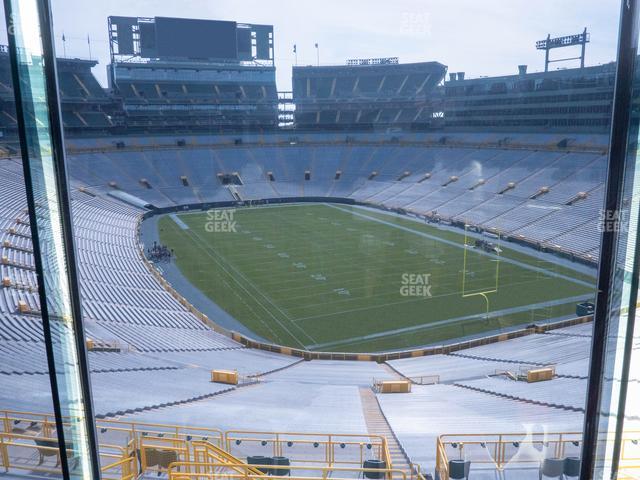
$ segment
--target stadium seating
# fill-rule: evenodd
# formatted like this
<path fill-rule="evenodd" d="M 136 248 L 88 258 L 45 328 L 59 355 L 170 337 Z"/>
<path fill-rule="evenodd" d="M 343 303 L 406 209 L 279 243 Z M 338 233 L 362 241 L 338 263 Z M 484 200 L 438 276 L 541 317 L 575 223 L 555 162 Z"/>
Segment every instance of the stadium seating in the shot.
<path fill-rule="evenodd" d="M 444 77 L 446 67 L 436 62 L 431 62 L 400 65 L 396 63 L 368 64 L 323 67 L 293 67 L 293 98 L 296 104 L 296 125 L 306 128 L 334 128 L 342 125 L 366 127 L 371 126 L 427 126 L 433 123 L 434 100 L 433 90 Z"/>
<path fill-rule="evenodd" d="M 522 402 L 446 384 L 428 386 L 414 386 L 411 395 L 379 395 L 379 401 L 385 415 L 398 438 L 413 462 L 421 464 L 426 471 L 433 471 L 435 466 L 435 451 L 424 447 L 433 444 L 439 435 L 449 433 L 513 433 L 522 432 L 524 438 L 528 431 L 569 432 L 582 431 L 583 415 L 579 412 L 574 412 Z M 493 479 L 496 472 L 495 467 L 489 469 Z M 484 478 L 475 473 L 472 465 L 473 478 Z M 527 478 L 515 476 L 509 478 Z"/>
<path fill-rule="evenodd" d="M 242 200 L 289 197 L 346 197 L 369 204 L 404 210 L 445 220 L 470 224 L 571 254 L 593 261 L 599 244 L 598 222 L 604 193 L 603 182 L 606 156 L 596 153 L 545 151 L 534 147 L 513 149 L 455 146 L 474 139 L 472 135 L 460 134 L 451 147 L 379 144 L 368 145 L 366 137 L 358 138 L 362 143 L 338 144 L 338 135 L 317 134 L 305 136 L 306 145 L 296 144 L 261 145 L 233 148 L 194 147 L 139 151 L 107 149 L 104 153 L 83 153 L 79 149 L 69 156 L 71 170 L 78 181 L 99 192 L 108 192 L 116 188 L 131 194 L 156 207 L 235 200 L 234 194 L 218 179 L 218 174 L 237 174 L 240 184 L 233 187 Z M 549 136 L 522 136 L 522 142 L 548 143 Z M 180 181 L 183 176 L 190 180 L 186 186 Z M 310 174 L 309 180 L 304 179 L 307 170 Z M 224 142 L 224 136 L 214 141 Z"/>
<path fill-rule="evenodd" d="M 491 129 L 496 131 L 503 130 L 564 128 L 569 131 L 573 130 L 606 132 L 610 124 L 615 72 L 615 62 L 582 68 L 550 70 L 546 72 L 526 72 L 526 65 L 520 66 L 520 74 L 495 77 L 468 78 L 452 73 L 449 81 L 444 84 L 444 110 L 447 126 L 454 127 Z M 586 106 L 586 99 L 597 102 Z"/>
<path fill-rule="evenodd" d="M 85 134 L 89 132 L 100 134 L 118 125 L 114 118 L 118 103 L 107 94 L 90 70 L 97 65 L 96 61 L 59 58 L 58 63 L 58 76 L 60 97 L 62 108 L 63 125 L 69 135 Z M 8 53 L 4 49 L 0 53 L 0 127 L 6 139 L 17 144 L 17 128 L 14 98 Z"/>
<path fill-rule="evenodd" d="M 179 304 L 154 278 L 141 261 L 136 236 L 136 226 L 140 211 L 115 201 L 74 190 L 72 196 L 76 241 L 80 267 L 84 316 L 88 336 L 97 340 L 118 342 L 121 353 L 93 352 L 89 354 L 96 395 L 104 399 L 97 402 L 96 411 L 102 415 L 138 408 L 151 408 L 176 401 L 186 401 L 219 392 L 220 388 L 208 383 L 210 368 L 221 365 L 235 368 L 246 374 L 255 374 L 280 368 L 295 362 L 294 358 L 247 350 L 232 340 L 211 330 Z M 2 277 L 11 281 L 0 289 L 0 373 L 3 377 L 3 387 L 0 405 L 7 408 L 50 411 L 47 396 L 14 395 L 18 392 L 47 391 L 48 378 L 41 323 L 37 314 L 39 301 L 24 207 L 26 202 L 21 177 L 21 164 L 12 160 L 3 160 L 0 167 L 4 187 L 0 192 L 0 213 L 2 256 L 8 259 L 9 264 L 2 264 Z M 151 387 L 161 377 L 173 386 L 164 393 Z M 28 314 L 20 313 L 19 301 L 25 301 L 29 309 Z M 115 399 L 112 392 L 123 392 L 120 399 Z M 136 391 L 135 400 L 125 392 Z M 25 403 L 25 396 L 33 399 Z"/>
<path fill-rule="evenodd" d="M 431 442 L 447 428 L 449 433 L 482 433 L 488 439 L 492 433 L 522 432 L 522 438 L 533 432 L 581 432 L 586 394 L 588 362 L 591 337 L 591 324 L 583 324 L 464 350 L 451 354 L 393 360 L 388 363 L 397 371 L 417 382 L 422 378 L 438 376 L 440 385 L 414 386 L 411 396 L 378 396 L 384 414 L 412 460 L 432 469 L 436 458 L 421 446 Z M 544 364 L 554 365 L 557 377 L 550 381 L 535 383 L 516 381 L 499 372 L 514 372 Z M 514 463 L 504 471 L 505 478 L 537 478 L 537 466 Z M 495 472 L 491 465 L 472 465 L 473 478 L 494 478 Z M 638 420 L 629 418 L 629 429 L 638 429 Z"/>
<path fill-rule="evenodd" d="M 211 425 L 222 429 L 253 429 L 258 424 L 261 431 L 281 430 L 286 431 L 312 431 L 326 433 L 359 433 L 366 432 L 366 425 L 362 410 L 359 387 L 352 385 L 342 385 L 293 382 L 287 383 L 266 381 L 262 384 L 240 388 L 230 394 L 180 407 L 174 407 L 169 411 L 153 411 L 134 416 L 138 421 L 155 422 L 161 421 L 169 414 L 175 423 Z"/>
<path fill-rule="evenodd" d="M 182 131 L 214 131 L 225 128 L 252 127 L 274 129 L 277 119 L 277 95 L 274 68 L 244 65 L 171 62 L 155 63 L 151 69 L 147 63 L 125 62 L 114 67 L 114 98 L 121 102 L 122 120 L 129 130 L 147 131 L 158 130 L 169 132 Z"/>

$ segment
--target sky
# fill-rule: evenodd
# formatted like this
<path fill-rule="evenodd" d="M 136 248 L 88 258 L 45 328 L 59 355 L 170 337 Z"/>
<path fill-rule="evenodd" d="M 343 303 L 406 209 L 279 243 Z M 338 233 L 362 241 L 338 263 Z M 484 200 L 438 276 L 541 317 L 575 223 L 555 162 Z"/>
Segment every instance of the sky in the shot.
<path fill-rule="evenodd" d="M 163 16 L 224 20 L 274 25 L 278 90 L 291 89 L 291 68 L 294 63 L 293 44 L 297 45 L 299 66 L 317 63 L 315 43 L 319 43 L 320 63 L 324 65 L 342 65 L 351 58 L 399 57 L 401 62 L 438 61 L 448 66 L 450 72 L 465 71 L 468 78 L 516 73 L 518 64 L 527 64 L 530 72 L 544 69 L 544 52 L 535 50 L 535 42 L 544 38 L 580 33 L 586 26 L 591 34 L 591 42 L 587 47 L 586 64 L 593 65 L 615 60 L 620 0 L 323 0 L 319 1 L 297 0 L 51 0 L 52 4 L 57 55 L 78 58 L 91 58 L 100 62 L 93 72 L 106 87 L 106 66 L 109 62 L 107 19 L 109 15 L 146 17 Z M 552 50 L 552 58 L 573 57 L 579 54 L 579 48 Z M 573 63 L 552 64 L 552 68 L 577 66 Z M 1 31 L 0 42 L 6 44 L 6 31 Z M 92 41 L 90 53 L 87 37 Z M 63 32 L 67 42 L 62 42 Z"/>

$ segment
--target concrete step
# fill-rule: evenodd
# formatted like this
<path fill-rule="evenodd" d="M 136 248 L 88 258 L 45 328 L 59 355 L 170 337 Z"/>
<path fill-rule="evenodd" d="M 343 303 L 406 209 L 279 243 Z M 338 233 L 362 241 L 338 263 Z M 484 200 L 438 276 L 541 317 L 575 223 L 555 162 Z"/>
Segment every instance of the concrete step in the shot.
<path fill-rule="evenodd" d="M 384 436 L 387 440 L 387 444 L 393 468 L 407 473 L 407 479 L 412 477 L 411 471 L 412 469 L 411 464 L 394 435 L 381 410 L 374 392 L 369 388 L 363 387 L 359 389 L 363 411 L 367 428 L 369 434 Z"/>

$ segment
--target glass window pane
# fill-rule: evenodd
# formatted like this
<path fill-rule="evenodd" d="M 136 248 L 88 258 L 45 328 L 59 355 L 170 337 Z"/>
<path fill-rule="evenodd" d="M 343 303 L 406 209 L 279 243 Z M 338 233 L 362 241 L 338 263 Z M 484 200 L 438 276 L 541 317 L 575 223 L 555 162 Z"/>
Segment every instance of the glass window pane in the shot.
<path fill-rule="evenodd" d="M 361 468 L 365 460 L 379 460 L 408 474 L 451 476 L 469 460 L 474 475 L 527 477 L 573 467 L 580 456 L 604 199 L 614 81 L 619 6 L 617 2 L 544 2 L 535 8 L 527 3 L 473 2 L 331 2 L 316 4 L 193 1 L 153 7 L 122 2 L 90 6 L 74 0 L 53 0 L 53 15 L 79 271 L 102 465 L 107 476 L 164 470 L 176 459 L 188 464 L 171 468 L 193 479 L 199 460 L 209 464 L 262 462 L 285 456 L 294 476 L 319 476 L 331 465 L 333 478 L 349 477 L 340 467 Z"/>
<path fill-rule="evenodd" d="M 42 315 L 48 363 L 53 371 L 50 377 L 53 405 L 57 422 L 35 433 L 33 429 L 24 432 L 19 441 L 29 445 L 21 449 L 24 455 L 32 449 L 32 455 L 16 468 L 27 469 L 32 466 L 34 471 L 42 471 L 46 456 L 56 459 L 54 469 L 62 465 L 62 473 L 67 478 L 92 478 L 90 443 L 87 427 L 93 428 L 92 423 L 87 420 L 90 404 L 81 387 L 80 357 L 82 350 L 78 350 L 76 339 L 80 321 L 73 309 L 72 289 L 77 288 L 70 280 L 74 266 L 69 264 L 69 235 L 65 233 L 64 216 L 65 192 L 58 177 L 65 170 L 59 168 L 62 153 L 57 146 L 55 116 L 56 99 L 49 98 L 47 87 L 47 75 L 54 75 L 53 71 L 47 72 L 47 45 L 42 44 L 46 37 L 39 19 L 45 6 L 35 0 L 5 3 L 9 40 L 7 60 L 11 59 L 14 81 L 12 86 L 15 91 L 6 103 L 9 111 L 13 99 L 16 123 L 20 123 L 20 142 L 26 194 L 20 215 L 15 221 L 26 215 L 29 234 L 23 231 L 22 241 L 12 244 L 8 238 L 3 246 L 7 251 L 14 249 L 13 261 L 29 266 L 32 278 L 39 278 L 39 296 L 38 285 L 22 285 L 30 300 L 39 299 L 36 305 L 30 304 L 17 293 L 8 291 L 12 280 L 8 279 L 5 292 L 17 299 L 17 314 Z M 40 409 L 30 415 L 51 417 L 52 412 Z M 7 130 L 7 140 L 16 144 L 15 131 Z M 15 448 L 9 436 L 8 448 Z M 21 406 L 20 411 L 30 404 L 28 400 Z M 13 422 L 7 417 L 5 429 Z M 39 404 L 36 395 L 31 405 Z M 65 446 L 58 451 L 60 441 Z M 24 271 L 24 278 L 29 279 L 28 273 Z M 15 462 L 6 467 L 11 468 Z"/>
<path fill-rule="evenodd" d="M 612 296 L 608 309 L 610 325 L 603 341 L 605 363 L 602 378 L 603 396 L 600 407 L 596 456 L 596 474 L 606 478 L 636 478 L 638 474 L 638 391 L 637 387 L 638 379 L 638 327 L 634 325 L 637 299 L 638 266 L 636 261 L 638 244 L 638 217 L 640 213 L 638 202 L 638 170 L 637 145 L 639 120 L 634 107 L 637 96 L 638 61 L 631 72 L 634 82 L 630 94 L 631 104 L 627 105 L 630 115 L 627 137 L 623 139 L 626 143 L 626 157 L 619 158 L 624 174 L 620 188 L 622 201 L 619 211 L 609 215 L 610 228 L 615 228 L 618 233 L 615 255 L 615 266 L 612 277 Z M 628 40 L 620 45 L 630 44 Z M 636 56 L 634 47 L 632 57 Z M 626 14 L 632 19 L 631 13 Z"/>
<path fill-rule="evenodd" d="M 9 476 L 28 475 L 60 475 L 59 459 L 46 352 L 42 322 L 39 313 L 38 281 L 35 271 L 29 216 L 26 210 L 26 194 L 18 140 L 12 76 L 7 45 L 7 33 L 5 19 L 0 8 L 0 279 L 2 283 L 0 293 L 0 416 L 0 466 Z"/>

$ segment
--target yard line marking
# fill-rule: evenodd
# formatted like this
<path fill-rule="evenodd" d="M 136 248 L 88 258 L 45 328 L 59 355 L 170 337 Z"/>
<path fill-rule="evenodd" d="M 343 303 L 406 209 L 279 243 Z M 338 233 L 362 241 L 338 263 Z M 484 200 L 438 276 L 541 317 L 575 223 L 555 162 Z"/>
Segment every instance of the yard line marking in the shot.
<path fill-rule="evenodd" d="M 209 256 L 211 256 L 210 251 L 215 253 L 219 258 L 241 278 L 278 311 L 295 327 L 312 342 L 317 341 L 299 326 L 292 322 L 288 315 L 277 305 L 260 289 L 247 278 L 232 264 L 221 254 L 214 249 L 197 233 L 190 231 L 189 234 L 198 239 L 198 240 L 202 245 L 206 245 L 206 250 Z M 299 343 L 304 346 L 305 344 L 284 325 L 282 323 L 276 316 L 263 307 L 277 323 Z M 261 304 L 246 288 L 245 290 L 257 303 Z"/>
<path fill-rule="evenodd" d="M 222 270 L 251 298 L 255 301 L 258 306 L 260 307 L 280 325 L 283 329 L 285 331 L 302 346 L 306 345 L 279 321 L 248 289 L 238 281 L 238 280 L 233 274 L 228 271 L 218 258 L 214 257 L 211 253 L 212 249 L 206 244 L 203 246 L 201 239 L 193 234 L 193 230 L 184 233 L 186 233 L 194 239 L 194 243 L 208 256 L 213 259 L 215 263 L 219 265 Z M 269 330 L 271 330 L 265 322 L 261 321 Z M 280 338 L 279 336 L 272 331 L 275 337 Z"/>
<path fill-rule="evenodd" d="M 268 275 L 271 280 L 276 279 L 283 279 L 291 277 L 300 277 L 296 272 L 285 272 L 281 274 L 274 274 L 274 265 L 278 265 L 273 260 L 271 256 L 268 262 L 258 262 L 267 266 L 265 269 L 252 269 L 251 274 L 255 276 L 262 277 L 264 271 L 264 275 Z M 352 293 L 362 289 L 355 284 L 355 280 L 360 274 L 351 275 L 352 268 L 341 269 L 331 278 L 338 279 L 342 279 L 342 287 L 351 288 Z M 279 282 L 280 288 L 276 290 L 271 289 L 273 294 L 277 296 L 283 293 L 291 293 L 297 290 L 308 290 L 308 286 L 304 285 L 293 287 L 287 287 L 287 285 L 292 283 L 296 285 L 300 284 L 300 278 L 294 278 L 289 281 L 284 280 Z M 455 279 L 457 274 L 454 272 L 448 275 L 439 277 L 443 286 L 443 279 L 445 282 L 444 285 L 448 288 L 455 285 Z M 288 301 L 312 297 L 320 297 L 328 292 L 324 291 L 307 295 L 293 296 L 289 295 L 287 298 Z M 405 264 L 399 260 L 405 255 L 390 255 L 386 257 L 384 262 L 382 261 L 373 263 L 382 265 L 387 261 L 391 260 L 396 264 Z M 358 303 L 366 298 L 355 295 L 351 299 L 339 300 L 334 300 L 335 302 L 344 303 Z M 286 308 L 291 312 L 305 308 L 296 304 L 289 307 L 287 304 Z M 235 255 L 231 258 L 235 261 L 241 262 L 242 256 Z M 265 225 L 272 225 L 273 220 L 269 220 Z M 383 278 L 392 278 L 393 274 L 389 274 Z M 426 260 L 431 257 L 427 255 L 422 255 Z M 368 218 L 359 221 L 370 222 Z M 319 244 L 324 247 L 317 239 L 314 243 Z M 451 261 L 451 256 L 445 256 L 449 261 Z M 529 282 L 518 282 L 518 284 L 529 283 L 533 280 Z M 254 265 L 256 262 L 252 260 L 251 265 Z M 344 237 L 348 238 L 353 236 L 347 235 Z M 276 217 L 282 218 L 281 215 L 276 215 Z M 302 273 L 305 278 L 307 274 Z M 458 257 L 453 257 L 454 261 Z M 512 286 L 512 281 L 508 283 Z M 502 278 L 508 279 L 507 276 Z M 260 278 L 256 279 L 260 282 Z M 411 264 L 415 263 L 412 260 Z"/>
<path fill-rule="evenodd" d="M 254 300 L 258 306 L 269 313 L 259 301 L 242 285 L 236 279 L 216 258 L 211 255 L 207 248 L 202 246 L 196 239 L 193 244 L 200 249 L 206 254 L 213 259 L 213 260 L 226 274 L 232 281 L 248 294 L 248 296 Z M 249 306 L 241 295 L 238 295 L 234 288 L 223 278 L 222 281 L 230 288 L 265 327 L 273 334 L 275 338 L 281 339 L 280 335 L 276 334 L 269 325 L 268 323 L 264 322 L 256 312 Z M 193 236 L 191 232 L 184 232 L 192 236 Z M 302 341 L 298 343 L 302 345 Z M 297 337 L 293 336 L 294 340 Z"/>
<path fill-rule="evenodd" d="M 464 249 L 464 245 L 423 232 L 401 225 L 386 221 L 379 218 L 370 216 L 363 213 L 352 210 L 347 210 L 336 205 L 330 204 L 324 204 L 330 207 L 338 210 L 364 218 L 418 235 L 423 237 L 428 238 L 459 248 Z M 554 277 L 559 278 L 588 287 L 594 286 L 588 282 L 581 280 L 562 274 L 546 270 L 542 268 L 533 266 L 517 260 L 499 256 L 478 250 L 478 254 L 487 256 L 495 259 L 499 259 L 506 263 L 510 263 L 532 271 L 541 272 Z"/>
<path fill-rule="evenodd" d="M 398 335 L 423 330 L 427 330 L 431 328 L 454 323 L 465 323 L 474 320 L 486 318 L 486 314 L 473 314 L 439 321 L 426 324 L 407 327 L 355 337 L 330 342 L 326 342 L 313 345 L 308 345 L 307 348 L 311 350 L 322 348 L 355 343 Z M 580 300 L 585 296 L 576 296 L 530 305 L 523 307 L 513 307 L 489 313 L 489 318 L 491 318 L 506 314 L 517 313 L 524 309 L 535 308 L 541 308 L 564 304 Z"/>
<path fill-rule="evenodd" d="M 255 312 L 242 296 L 243 295 L 238 295 L 237 291 L 223 278 L 221 278 L 222 282 L 226 285 L 255 316 L 265 327 L 268 330 L 273 334 L 276 339 L 281 339 L 280 335 L 273 331 L 269 324 L 268 324 L 261 319 L 257 312 Z M 242 288 L 242 285 L 239 285 L 236 279 L 213 257 L 211 257 L 215 263 L 217 263 L 220 267 L 227 275 L 227 276 Z M 210 256 L 207 250 L 200 245 L 197 241 L 194 241 L 194 245 L 198 248 L 204 251 L 206 254 Z M 264 308 L 259 302 L 255 302 L 261 307 Z M 252 295 L 248 292 L 249 296 Z"/>
<path fill-rule="evenodd" d="M 299 317 L 292 320 L 295 323 L 307 320 L 332 316 L 359 311 L 363 311 L 396 305 L 400 305 L 410 303 L 429 301 L 430 299 L 441 298 L 459 295 L 460 292 L 452 292 L 439 295 L 434 295 L 430 297 L 409 297 L 412 299 L 395 302 L 390 302 L 345 310 L 336 312 L 325 313 L 303 317 Z M 359 299 L 350 299 L 348 300 L 336 300 L 332 303 L 340 303 L 353 302 Z M 513 308 L 534 309 L 530 308 L 532 304 L 528 304 L 508 308 Z M 524 285 L 531 282 L 528 281 L 509 284 L 513 286 Z M 584 294 L 576 297 L 583 301 L 589 294 Z M 395 292 L 390 292 L 383 295 L 377 295 L 380 297 L 395 294 Z"/>
<path fill-rule="evenodd" d="M 179 226 L 177 227 L 181 228 L 183 230 L 189 230 L 189 226 L 185 223 L 174 213 L 173 213 L 168 216 Z"/>

